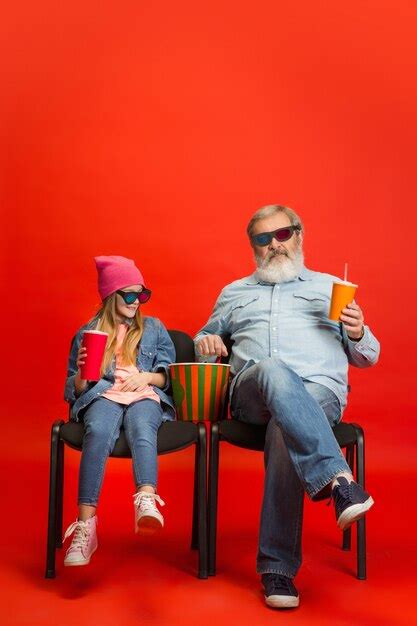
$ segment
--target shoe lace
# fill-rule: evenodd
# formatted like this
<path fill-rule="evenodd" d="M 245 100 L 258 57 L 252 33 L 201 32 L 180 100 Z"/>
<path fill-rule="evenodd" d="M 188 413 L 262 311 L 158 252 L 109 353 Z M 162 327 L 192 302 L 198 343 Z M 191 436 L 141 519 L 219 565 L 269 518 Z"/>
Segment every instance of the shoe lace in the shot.
<path fill-rule="evenodd" d="M 336 509 L 342 506 L 348 500 L 350 500 L 352 486 L 353 482 L 351 482 L 347 484 L 341 484 L 343 485 L 337 484 L 332 490 L 331 495 L 327 503 L 328 507 L 331 503 L 333 499 L 335 504 Z"/>
<path fill-rule="evenodd" d="M 163 507 L 165 503 L 158 494 L 140 491 L 133 495 L 134 501 L 134 505 L 144 512 L 148 510 L 152 510 L 156 507 L 155 502 L 156 500 Z"/>
<path fill-rule="evenodd" d="M 291 581 L 288 577 L 278 574 L 270 574 L 268 581 L 270 588 L 271 593 L 274 593 L 276 591 L 282 590 L 283 588 L 288 590 L 289 592 L 293 592 Z"/>
<path fill-rule="evenodd" d="M 70 525 L 67 529 L 64 535 L 63 542 L 74 532 L 74 536 L 69 550 L 77 549 L 86 547 L 89 538 L 90 530 L 87 522 L 83 521 L 77 520 Z"/>

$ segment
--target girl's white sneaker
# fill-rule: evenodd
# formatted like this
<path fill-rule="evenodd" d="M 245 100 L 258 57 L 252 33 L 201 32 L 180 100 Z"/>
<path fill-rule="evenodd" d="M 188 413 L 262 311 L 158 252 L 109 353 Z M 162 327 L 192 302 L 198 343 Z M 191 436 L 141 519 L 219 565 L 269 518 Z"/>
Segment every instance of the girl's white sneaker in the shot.
<path fill-rule="evenodd" d="M 166 505 L 157 494 L 140 491 L 133 495 L 135 511 L 135 532 L 141 534 L 153 534 L 164 526 L 164 520 L 162 515 L 156 505 L 156 501 L 162 506 Z"/>
<path fill-rule="evenodd" d="M 96 526 L 97 524 L 97 515 L 85 521 L 78 520 L 72 523 L 67 529 L 64 536 L 64 541 L 72 534 L 74 534 L 71 544 L 66 553 L 64 561 L 64 566 L 81 566 L 89 563 L 92 555 L 98 547 Z"/>

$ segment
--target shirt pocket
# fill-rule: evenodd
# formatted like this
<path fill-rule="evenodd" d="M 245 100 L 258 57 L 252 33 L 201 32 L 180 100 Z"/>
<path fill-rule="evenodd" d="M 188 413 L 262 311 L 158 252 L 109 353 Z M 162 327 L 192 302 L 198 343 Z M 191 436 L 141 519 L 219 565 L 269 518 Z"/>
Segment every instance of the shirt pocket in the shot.
<path fill-rule="evenodd" d="M 137 360 L 140 367 L 139 369 L 150 370 L 154 361 L 156 354 L 156 346 L 151 344 L 143 344 L 141 343 L 139 347 L 138 356 Z"/>
<path fill-rule="evenodd" d="M 311 314 L 316 315 L 323 315 L 327 316 L 329 308 L 329 298 L 319 292 L 309 291 L 305 291 L 293 294 L 293 309 L 295 313 L 305 314 L 307 315 Z"/>
<path fill-rule="evenodd" d="M 231 306 L 231 317 L 234 330 L 236 330 L 251 323 L 256 315 L 257 309 L 257 302 L 260 296 L 256 295 L 248 296 L 244 298 L 236 299 Z"/>

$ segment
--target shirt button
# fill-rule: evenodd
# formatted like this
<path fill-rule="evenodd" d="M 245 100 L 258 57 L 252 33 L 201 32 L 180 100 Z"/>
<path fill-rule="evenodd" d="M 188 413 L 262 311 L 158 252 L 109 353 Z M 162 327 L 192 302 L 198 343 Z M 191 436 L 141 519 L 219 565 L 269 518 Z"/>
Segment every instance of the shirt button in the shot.
<path fill-rule="evenodd" d="M 276 353 L 277 351 L 277 349 L 273 349 L 273 352 Z"/>
<path fill-rule="evenodd" d="M 278 329 L 275 327 L 273 327 L 273 330 L 275 331 Z"/>

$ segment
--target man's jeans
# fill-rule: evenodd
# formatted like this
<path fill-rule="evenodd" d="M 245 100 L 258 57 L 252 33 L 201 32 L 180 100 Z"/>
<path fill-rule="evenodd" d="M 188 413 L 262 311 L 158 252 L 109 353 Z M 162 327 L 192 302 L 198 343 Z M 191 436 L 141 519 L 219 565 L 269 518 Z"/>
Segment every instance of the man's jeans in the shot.
<path fill-rule="evenodd" d="M 123 425 L 128 443 L 132 454 L 135 485 L 151 485 L 156 489 L 157 479 L 157 434 L 162 421 L 163 412 L 160 404 L 154 400 L 146 399 L 127 405 L 120 404 L 105 398 L 97 398 L 88 408 L 83 417 L 85 430 L 79 476 L 79 483 L 78 500 L 79 504 L 97 505 L 102 485 L 106 461 L 114 446 Z"/>
<path fill-rule="evenodd" d="M 340 472 L 351 472 L 333 434 L 331 426 L 336 424 L 341 418 L 340 404 L 335 394 L 325 386 L 301 379 L 298 375 L 277 358 L 268 358 L 244 370 L 237 379 L 232 398 L 232 411 L 235 418 L 254 424 L 268 424 L 265 445 L 265 481 L 257 562 L 257 572 L 262 573 L 274 572 L 290 577 L 295 577 L 301 563 L 301 539 L 304 489 L 312 498 Z"/>

